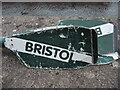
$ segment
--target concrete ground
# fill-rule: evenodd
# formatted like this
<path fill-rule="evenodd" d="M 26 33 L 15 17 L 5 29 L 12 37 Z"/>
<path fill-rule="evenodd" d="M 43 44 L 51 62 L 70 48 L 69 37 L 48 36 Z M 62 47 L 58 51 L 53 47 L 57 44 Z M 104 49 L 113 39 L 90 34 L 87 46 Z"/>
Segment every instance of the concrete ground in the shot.
<path fill-rule="evenodd" d="M 5 48 L 0 48 L 1 53 L 2 57 L 0 57 L 2 61 L 2 76 L 3 82 L 2 84 L 3 88 L 117 88 L 119 86 L 119 73 L 118 71 L 120 60 L 118 60 L 112 63 L 106 65 L 94 66 L 90 66 L 82 69 L 72 70 L 57 70 L 31 69 L 26 67 L 20 63 L 15 54 L 11 51 Z M 56 25 L 58 20 L 69 19 L 98 19 L 106 21 L 111 22 L 118 28 L 120 20 L 117 19 L 118 15 L 118 11 L 117 7 L 118 7 L 117 3 L 85 3 L 79 4 L 73 3 L 65 4 L 67 3 L 57 4 L 55 3 L 47 5 L 48 4 L 42 3 L 3 3 L 2 14 L 3 14 L 2 23 L 2 33 L 4 37 L 12 34 L 24 31 L 38 28 L 43 27 Z M 120 45 L 120 29 L 118 29 L 119 33 L 118 38 L 119 36 L 119 47 Z M 85 18 L 87 17 L 100 17 L 98 18 Z"/>
<path fill-rule="evenodd" d="M 90 66 L 82 69 L 74 70 L 52 70 L 36 69 L 32 69 L 28 68 L 21 64 L 19 60 L 17 59 L 15 54 L 11 51 L 5 48 L 0 48 L 2 51 L 2 66 L 3 84 L 3 88 L 117 88 L 118 86 L 118 69 L 120 60 L 114 62 L 106 65 L 94 66 Z M 23 16 L 25 17 L 3 17 L 2 19 L 3 23 L 2 26 L 2 30 L 3 36 L 6 36 L 19 32 L 34 29 L 42 27 L 51 26 L 56 24 L 58 20 L 67 19 L 80 19 L 77 17 L 72 18 L 64 17 L 51 17 L 31 16 L 27 17 Z M 112 22 L 116 25 L 118 24 L 116 19 L 110 19 L 96 18 L 98 19 L 107 21 Z M 86 18 L 89 19 L 93 19 L 91 18 Z"/>

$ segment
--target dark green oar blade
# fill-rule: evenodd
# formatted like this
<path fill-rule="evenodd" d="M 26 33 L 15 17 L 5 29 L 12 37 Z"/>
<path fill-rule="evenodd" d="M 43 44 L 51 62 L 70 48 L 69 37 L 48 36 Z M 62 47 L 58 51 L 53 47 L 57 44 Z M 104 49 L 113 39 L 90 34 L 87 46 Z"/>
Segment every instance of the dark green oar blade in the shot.
<path fill-rule="evenodd" d="M 82 28 L 78 26 L 53 26 L 55 27 L 51 27 L 43 28 L 39 29 L 28 32 L 15 35 L 12 36 L 5 39 L 5 46 L 15 52 L 23 64 L 24 64 L 29 67 L 44 68 L 55 68 L 53 69 L 60 68 L 79 68 L 86 65 L 96 63 L 97 61 L 98 56 L 97 53 L 97 35 L 95 31 L 90 29 L 84 28 Z"/>
<path fill-rule="evenodd" d="M 59 21 L 58 25 L 68 25 L 81 26 L 86 27 L 90 29 L 94 29 L 97 33 L 98 41 L 98 53 L 101 54 L 105 54 L 114 53 L 117 47 L 117 41 L 115 37 L 114 39 L 116 30 L 114 30 L 114 25 L 111 23 L 100 20 L 96 20 L 92 19 L 93 20 L 86 20 L 78 19 L 76 20 L 63 20 Z"/>
<path fill-rule="evenodd" d="M 99 55 L 97 64 L 99 65 L 100 64 L 106 64 L 111 62 L 112 61 L 116 60 L 120 58 L 118 52 L 119 51 L 118 46 L 118 40 L 117 36 L 118 36 L 117 30 L 113 24 L 112 23 L 100 20 L 94 19 L 87 20 L 79 19 L 75 20 L 75 19 L 73 20 L 62 20 L 58 21 L 58 25 L 66 25 L 81 26 L 86 27 L 90 29 L 94 29 L 97 33 L 98 43 L 98 51 Z M 94 38 L 94 35 L 93 36 Z"/>

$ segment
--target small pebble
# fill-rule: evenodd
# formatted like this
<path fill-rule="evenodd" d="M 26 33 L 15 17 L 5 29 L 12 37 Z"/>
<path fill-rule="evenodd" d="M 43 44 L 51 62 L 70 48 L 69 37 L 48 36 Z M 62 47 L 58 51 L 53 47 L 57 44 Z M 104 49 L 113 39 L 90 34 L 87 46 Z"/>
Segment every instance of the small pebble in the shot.
<path fill-rule="evenodd" d="M 16 23 L 12 24 L 15 25 L 16 25 Z"/>
<path fill-rule="evenodd" d="M 118 68 L 119 67 L 119 63 L 117 62 L 113 62 L 112 65 L 113 67 Z"/>
<path fill-rule="evenodd" d="M 59 75 L 59 72 L 57 72 L 56 75 Z"/>
<path fill-rule="evenodd" d="M 23 15 L 27 15 L 29 13 L 25 11 L 24 11 L 20 13 Z"/>
<path fill-rule="evenodd" d="M 35 25 L 39 25 L 37 22 Z"/>
<path fill-rule="evenodd" d="M 18 30 L 13 30 L 13 32 L 16 32 Z"/>
<path fill-rule="evenodd" d="M 89 79 L 91 79 L 95 77 L 95 74 L 91 72 L 85 72 L 84 75 L 85 76 Z"/>

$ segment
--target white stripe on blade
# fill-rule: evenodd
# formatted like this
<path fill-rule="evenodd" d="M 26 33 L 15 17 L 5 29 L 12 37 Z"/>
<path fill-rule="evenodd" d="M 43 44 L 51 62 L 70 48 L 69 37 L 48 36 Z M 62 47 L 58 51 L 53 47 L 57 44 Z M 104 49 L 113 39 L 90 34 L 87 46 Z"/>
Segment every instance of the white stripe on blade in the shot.
<path fill-rule="evenodd" d="M 92 27 L 89 29 L 96 29 L 96 30 L 98 34 L 98 38 L 99 37 L 113 33 L 114 33 L 114 25 L 110 23 L 106 23 L 108 24 L 99 25 L 99 26 Z M 102 32 L 102 34 L 100 34 L 98 33 Z M 97 29 L 98 27 L 98 31 Z M 100 31 L 99 29 L 100 27 Z"/>
<path fill-rule="evenodd" d="M 92 63 L 92 56 L 87 55 L 72 51 L 67 50 L 69 49 L 63 49 L 65 48 L 58 47 L 51 45 L 41 43 L 27 40 L 22 39 L 18 38 L 6 38 L 5 41 L 5 46 L 11 50 L 14 51 L 16 51 L 29 54 L 39 56 L 48 58 L 64 62 L 69 62 L 70 58 L 71 59 L 75 61 L 81 61 L 89 63 Z M 29 44 L 27 49 L 26 50 L 27 42 L 31 43 L 31 46 L 30 45 L 30 44 Z M 35 48 L 36 47 L 40 50 L 35 50 Z M 41 46 L 41 50 L 40 48 Z M 31 48 L 31 52 L 30 50 Z M 40 47 L 37 47 L 38 46 Z"/>

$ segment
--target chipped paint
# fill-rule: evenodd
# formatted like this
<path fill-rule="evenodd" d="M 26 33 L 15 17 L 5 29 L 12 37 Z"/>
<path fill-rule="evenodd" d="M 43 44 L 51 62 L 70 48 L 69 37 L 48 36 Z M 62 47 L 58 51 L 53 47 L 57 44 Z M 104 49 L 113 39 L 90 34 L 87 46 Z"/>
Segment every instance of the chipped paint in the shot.
<path fill-rule="evenodd" d="M 68 38 L 68 36 L 65 36 L 62 32 L 59 36 L 62 38 Z"/>
<path fill-rule="evenodd" d="M 85 42 L 80 42 L 77 44 L 82 44 L 84 48 Z"/>
<path fill-rule="evenodd" d="M 116 53 L 104 54 L 104 56 L 111 56 L 116 60 L 120 57 L 118 53 L 119 52 L 114 52 Z"/>
<path fill-rule="evenodd" d="M 69 43 L 68 48 L 68 50 L 70 50 L 72 45 L 73 44 Z"/>
<path fill-rule="evenodd" d="M 84 36 L 84 33 L 82 31 L 81 36 Z"/>

